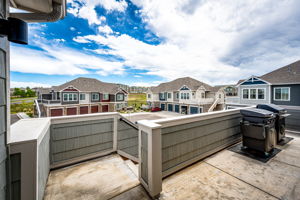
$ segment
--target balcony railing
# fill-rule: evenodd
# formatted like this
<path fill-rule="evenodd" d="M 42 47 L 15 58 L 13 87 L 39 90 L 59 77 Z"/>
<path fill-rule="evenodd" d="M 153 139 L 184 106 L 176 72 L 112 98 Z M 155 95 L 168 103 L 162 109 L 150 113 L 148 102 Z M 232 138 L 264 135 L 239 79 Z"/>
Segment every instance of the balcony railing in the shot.
<path fill-rule="evenodd" d="M 44 99 L 40 101 L 44 104 L 57 104 L 61 103 L 61 100 L 46 100 Z"/>
<path fill-rule="evenodd" d="M 82 161 L 106 155 L 114 152 L 133 160 L 139 163 L 139 180 L 152 197 L 159 195 L 162 189 L 162 179 L 167 176 L 222 149 L 239 141 L 241 137 L 239 124 L 241 118 L 240 109 L 228 110 L 155 120 L 142 120 L 138 122 L 138 127 L 126 120 L 121 120 L 122 116 L 118 113 L 102 113 L 83 115 L 20 120 L 11 127 L 11 136 L 9 141 L 12 164 L 12 172 L 15 176 L 12 188 L 16 188 L 13 195 L 20 195 L 22 199 L 42 199 L 50 169 L 71 165 Z M 300 115 L 297 109 L 291 122 L 297 123 Z"/>
<path fill-rule="evenodd" d="M 237 96 L 233 96 L 235 97 L 226 97 L 225 99 L 225 103 L 230 104 L 231 103 L 236 104 L 240 103 L 240 98 Z"/>

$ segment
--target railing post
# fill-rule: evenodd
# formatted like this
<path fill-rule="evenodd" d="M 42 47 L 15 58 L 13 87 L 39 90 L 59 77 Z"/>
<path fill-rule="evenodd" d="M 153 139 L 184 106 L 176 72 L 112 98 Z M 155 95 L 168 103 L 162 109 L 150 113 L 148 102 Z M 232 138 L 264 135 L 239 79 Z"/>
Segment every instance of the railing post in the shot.
<path fill-rule="evenodd" d="M 147 120 L 139 121 L 139 157 L 140 161 L 139 168 L 139 179 L 142 184 L 149 193 L 151 197 L 155 198 L 159 196 L 162 189 L 162 157 L 161 134 L 161 125 L 152 122 Z"/>
<path fill-rule="evenodd" d="M 117 122 L 118 123 L 119 116 L 120 115 L 116 114 L 113 119 L 113 150 L 116 151 L 117 151 L 117 142 L 118 138 L 117 133 L 118 135 L 117 131 L 118 132 L 117 128 L 118 130 L 118 126 Z"/>

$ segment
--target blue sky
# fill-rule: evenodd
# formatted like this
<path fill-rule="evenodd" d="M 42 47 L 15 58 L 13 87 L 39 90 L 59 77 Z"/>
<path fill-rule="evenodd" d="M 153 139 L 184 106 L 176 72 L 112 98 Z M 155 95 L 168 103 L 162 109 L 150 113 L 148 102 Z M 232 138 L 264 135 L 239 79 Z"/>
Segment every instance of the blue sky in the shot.
<path fill-rule="evenodd" d="M 77 77 L 89 77 L 96 78 L 102 81 L 144 86 L 156 85 L 162 82 L 185 76 L 190 76 L 212 85 L 221 84 L 232 84 L 243 78 L 253 75 L 261 75 L 277 68 L 296 61 L 300 59 L 300 14 L 297 10 L 300 6 L 300 2 L 296 0 L 273 1 L 269 0 L 248 0 L 244 1 L 232 0 L 227 1 L 213 0 L 208 1 L 204 0 L 145 0 L 141 1 L 135 0 L 68 0 L 68 14 L 64 19 L 55 23 L 43 23 L 29 24 L 29 46 L 11 44 L 11 86 L 43 86 L 58 85 Z"/>

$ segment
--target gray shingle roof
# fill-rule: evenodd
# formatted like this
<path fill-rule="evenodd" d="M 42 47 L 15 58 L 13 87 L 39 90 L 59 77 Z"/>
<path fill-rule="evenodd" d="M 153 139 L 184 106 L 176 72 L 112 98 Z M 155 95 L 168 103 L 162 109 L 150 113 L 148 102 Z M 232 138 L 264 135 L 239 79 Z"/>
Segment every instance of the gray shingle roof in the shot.
<path fill-rule="evenodd" d="M 156 87 L 151 87 L 150 90 L 155 93 L 161 92 L 172 91 L 176 91 L 180 89 L 181 87 L 185 85 L 186 86 L 192 90 L 196 90 L 200 87 L 202 86 L 208 91 L 212 91 L 213 89 L 213 87 L 207 84 L 192 78 L 188 77 L 182 77 L 184 78 L 179 78 L 169 82 L 163 83 L 162 83 Z"/>
<path fill-rule="evenodd" d="M 108 93 L 113 94 L 121 90 L 118 85 L 113 83 L 109 83 L 103 82 L 93 78 L 88 78 L 81 77 L 77 78 L 68 82 L 58 86 L 53 86 L 52 89 L 56 91 L 60 91 L 68 87 L 68 86 L 72 86 L 76 88 L 81 91 L 88 92 L 93 92 Z"/>
<path fill-rule="evenodd" d="M 272 84 L 289 83 L 300 83 L 300 60 L 298 61 L 293 63 L 286 66 L 280 68 L 264 75 L 260 77 L 262 79 L 267 81 Z"/>

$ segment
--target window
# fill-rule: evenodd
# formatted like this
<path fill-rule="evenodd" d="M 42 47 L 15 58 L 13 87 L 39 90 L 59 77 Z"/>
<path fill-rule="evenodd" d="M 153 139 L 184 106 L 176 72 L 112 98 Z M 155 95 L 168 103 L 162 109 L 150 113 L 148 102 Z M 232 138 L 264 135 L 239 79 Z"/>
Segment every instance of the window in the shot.
<path fill-rule="evenodd" d="M 274 100 L 283 101 L 289 101 L 290 99 L 290 88 L 288 87 L 284 87 L 280 88 L 274 88 Z"/>
<path fill-rule="evenodd" d="M 256 89 L 250 89 L 250 99 L 256 99 Z"/>
<path fill-rule="evenodd" d="M 188 93 L 181 93 L 181 99 L 189 99 L 190 98 L 190 94 Z"/>
<path fill-rule="evenodd" d="M 92 100 L 94 101 L 98 101 L 99 99 L 99 94 L 97 93 L 93 93 L 92 96 Z"/>
<path fill-rule="evenodd" d="M 80 94 L 80 100 L 85 100 L 85 94 Z"/>
<path fill-rule="evenodd" d="M 201 98 L 205 98 L 205 93 L 201 93 Z"/>
<path fill-rule="evenodd" d="M 247 89 L 243 89 L 243 99 L 248 99 L 249 97 L 249 90 Z"/>
<path fill-rule="evenodd" d="M 168 93 L 168 99 L 172 98 L 171 97 L 171 93 Z"/>
<path fill-rule="evenodd" d="M 243 89 L 243 99 L 259 100 L 264 100 L 265 98 L 265 89 L 263 88 L 257 89 L 259 88 L 255 88 L 251 89 Z"/>
<path fill-rule="evenodd" d="M 117 101 L 124 101 L 124 94 L 118 94 L 116 95 Z"/>
<path fill-rule="evenodd" d="M 109 94 L 103 94 L 103 100 L 109 100 Z"/>
<path fill-rule="evenodd" d="M 63 101 L 67 102 L 68 101 L 77 101 L 78 99 L 78 94 L 76 93 L 64 93 L 63 97 Z"/>
<path fill-rule="evenodd" d="M 151 98 L 151 94 L 148 94 L 148 98 Z"/>
<path fill-rule="evenodd" d="M 222 95 L 220 93 L 219 96 L 220 100 L 222 97 Z"/>
<path fill-rule="evenodd" d="M 179 93 L 176 93 L 176 98 L 179 99 Z"/>
<path fill-rule="evenodd" d="M 258 89 L 257 95 L 258 93 L 258 99 L 265 99 L 265 90 L 263 89 Z"/>

